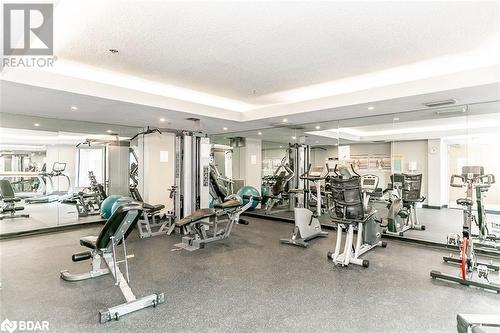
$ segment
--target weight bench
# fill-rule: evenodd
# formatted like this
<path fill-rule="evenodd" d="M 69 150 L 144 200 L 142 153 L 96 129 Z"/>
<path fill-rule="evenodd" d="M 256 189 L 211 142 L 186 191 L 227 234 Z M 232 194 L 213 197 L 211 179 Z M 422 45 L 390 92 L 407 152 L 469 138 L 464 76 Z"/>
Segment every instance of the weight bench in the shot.
<path fill-rule="evenodd" d="M 127 256 L 127 253 L 125 240 L 132 230 L 142 213 L 142 206 L 136 203 L 121 205 L 108 220 L 98 236 L 91 236 L 80 238 L 80 245 L 90 249 L 90 251 L 74 254 L 71 259 L 75 262 L 91 259 L 91 271 L 86 273 L 76 274 L 70 274 L 67 270 L 61 271 L 60 276 L 63 280 L 71 282 L 84 280 L 97 277 L 111 273 L 115 281 L 115 285 L 119 288 L 127 302 L 104 310 L 99 311 L 100 322 L 103 323 L 114 319 L 117 320 L 124 315 L 148 307 L 164 303 L 164 294 L 153 294 L 137 299 L 133 293 L 128 283 L 130 282 L 128 264 L 128 258 L 134 255 Z M 124 257 L 123 261 L 118 261 L 116 249 L 121 243 Z M 121 272 L 118 265 L 123 262 L 125 265 L 125 278 Z M 101 268 L 101 261 L 103 258 L 106 265 L 106 268 Z"/>
<path fill-rule="evenodd" d="M 21 199 L 15 196 L 15 194 L 11 184 L 9 180 L 3 179 L 0 182 L 0 200 L 1 204 L 0 209 L 0 220 L 3 220 L 5 218 L 28 218 L 30 214 L 17 214 L 15 213 L 24 210 L 24 206 L 16 206 L 16 203 L 21 201 Z"/>
<path fill-rule="evenodd" d="M 188 235 L 182 238 L 182 243 L 175 244 L 174 246 L 190 251 L 198 250 L 205 247 L 206 244 L 225 239 L 229 237 L 234 224 L 248 224 L 248 222 L 239 219 L 240 215 L 253 205 L 253 201 L 260 201 L 261 197 L 247 196 L 242 197 L 248 201 L 245 205 L 242 198 L 237 195 L 231 195 L 225 199 L 224 203 L 215 204 L 213 208 L 205 208 L 196 210 L 194 213 L 179 220 L 173 223 L 167 234 L 171 234 L 175 228 L 184 229 Z M 219 221 L 219 217 L 227 215 L 227 219 Z M 218 224 L 224 224 L 223 228 Z"/>
<path fill-rule="evenodd" d="M 477 333 L 498 332 L 500 329 L 500 314 L 458 314 L 457 317 L 457 329 L 458 333 Z"/>

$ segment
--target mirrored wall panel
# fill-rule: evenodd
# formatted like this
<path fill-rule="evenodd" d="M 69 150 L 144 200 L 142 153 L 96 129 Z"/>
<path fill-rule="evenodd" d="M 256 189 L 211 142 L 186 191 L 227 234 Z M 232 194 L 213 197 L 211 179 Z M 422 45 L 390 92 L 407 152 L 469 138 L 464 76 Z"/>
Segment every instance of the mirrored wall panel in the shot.
<path fill-rule="evenodd" d="M 129 179 L 133 179 L 130 139 L 140 129 L 129 127 L 93 123 L 24 116 L 0 113 L 0 175 L 2 203 L 0 234 L 6 236 L 44 229 L 101 221 L 106 214 L 101 208 L 105 199 L 114 195 L 129 195 Z M 112 208 L 105 206 L 106 211 Z"/>
<path fill-rule="evenodd" d="M 500 173 L 498 152 L 500 148 L 500 103 L 495 101 L 485 103 L 424 108 L 415 110 L 407 110 L 402 108 L 400 112 L 382 115 L 304 124 L 293 124 L 287 121 L 268 128 L 234 133 L 226 133 L 212 136 L 211 141 L 242 152 L 249 142 L 258 143 L 261 149 L 260 181 L 257 187 L 264 199 L 261 205 L 249 214 L 270 218 L 293 221 L 295 207 L 303 206 L 314 212 L 324 226 L 331 226 L 332 194 L 329 182 L 334 177 L 361 177 L 366 197 L 383 227 L 384 236 L 444 244 L 462 231 L 464 202 L 471 199 L 473 211 L 479 221 L 473 225 L 473 234 L 500 235 L 500 185 L 494 181 Z M 238 153 L 233 160 L 233 168 L 252 167 L 251 155 Z"/>

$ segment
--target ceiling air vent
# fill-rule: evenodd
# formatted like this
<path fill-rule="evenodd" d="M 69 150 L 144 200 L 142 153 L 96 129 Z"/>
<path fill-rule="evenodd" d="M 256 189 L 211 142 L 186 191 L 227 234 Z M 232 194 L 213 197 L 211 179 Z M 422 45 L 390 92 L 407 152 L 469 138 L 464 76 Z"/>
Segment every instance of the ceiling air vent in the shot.
<path fill-rule="evenodd" d="M 455 104 L 457 102 L 456 99 L 450 99 L 446 100 L 436 101 L 424 103 L 422 104 L 428 107 L 437 107 L 451 105 Z"/>

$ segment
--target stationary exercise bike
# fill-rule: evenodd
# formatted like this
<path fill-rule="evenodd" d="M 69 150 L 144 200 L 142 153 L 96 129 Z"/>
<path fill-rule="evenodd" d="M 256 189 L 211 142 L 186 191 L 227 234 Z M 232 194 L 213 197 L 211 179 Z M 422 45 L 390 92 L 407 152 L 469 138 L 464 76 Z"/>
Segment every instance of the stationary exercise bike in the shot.
<path fill-rule="evenodd" d="M 329 233 L 322 231 L 318 217 L 321 213 L 321 196 L 320 181 L 326 179 L 323 175 L 323 167 L 312 167 L 312 169 L 310 164 L 308 169 L 300 178 L 304 180 L 313 181 L 316 186 L 316 204 L 317 210 L 316 215 L 310 210 L 304 207 L 304 189 L 293 189 L 288 192 L 297 195 L 298 199 L 298 207 L 294 207 L 294 214 L 295 226 L 290 239 L 282 239 L 279 241 L 283 244 L 297 245 L 303 247 L 308 247 L 309 245 L 308 241 L 317 237 L 326 237 Z"/>
<path fill-rule="evenodd" d="M 383 191 L 383 194 L 389 193 L 388 203 L 387 228 L 382 232 L 389 234 L 404 236 L 404 232 L 408 230 L 425 230 L 425 226 L 420 224 L 417 217 L 416 208 L 417 203 L 422 203 L 425 199 L 421 194 L 422 174 L 391 174 L 391 187 Z"/>
<path fill-rule="evenodd" d="M 500 285 L 489 281 L 488 276 L 490 271 L 499 271 L 500 267 L 491 263 L 482 263 L 478 262 L 475 254 L 474 248 L 476 241 L 481 242 L 481 238 L 474 237 L 472 234 L 472 222 L 476 223 L 480 230 L 481 236 L 484 220 L 484 208 L 481 201 L 482 192 L 485 192 L 495 181 L 494 176 L 490 174 L 485 175 L 483 167 L 473 166 L 463 166 L 461 175 L 451 175 L 450 186 L 459 188 L 466 187 L 466 198 L 457 199 L 457 204 L 463 206 L 463 223 L 462 238 L 457 234 L 449 234 L 447 238 L 448 245 L 454 245 L 460 247 L 460 257 L 458 258 L 451 256 L 442 258 L 447 263 L 458 263 L 461 267 L 459 276 L 442 273 L 438 271 L 431 271 L 431 277 L 459 283 L 464 285 L 473 286 L 494 291 L 500 294 Z M 475 189 L 478 200 L 478 219 L 474 216 L 472 211 L 473 203 L 473 193 Z M 474 279 L 474 272 L 477 272 L 477 277 L 485 280 L 485 282 L 479 281 Z"/>

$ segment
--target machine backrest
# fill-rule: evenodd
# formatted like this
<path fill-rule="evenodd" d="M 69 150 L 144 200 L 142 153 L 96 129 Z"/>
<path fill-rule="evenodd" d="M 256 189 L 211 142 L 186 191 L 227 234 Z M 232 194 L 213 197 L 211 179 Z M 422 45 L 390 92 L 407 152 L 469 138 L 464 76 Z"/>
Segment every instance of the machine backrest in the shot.
<path fill-rule="evenodd" d="M 118 245 L 121 239 L 127 237 L 133 229 L 142 213 L 142 206 L 136 203 L 131 203 L 119 206 L 107 221 L 100 233 L 96 242 L 96 247 L 99 249 L 104 249 L 111 250 L 112 245 L 111 242 L 111 235 L 117 240 L 115 244 Z"/>
<path fill-rule="evenodd" d="M 484 175 L 484 167 L 482 166 L 464 166 L 462 167 L 462 171 L 461 173 L 463 177 L 471 179 L 476 177 Z"/>
<path fill-rule="evenodd" d="M 212 169 L 211 167 L 210 178 L 210 182 L 213 189 L 218 198 L 222 203 L 224 200 L 228 195 L 227 191 L 223 188 L 217 179 L 217 172 L 214 165 L 213 167 L 211 164 Z"/>
<path fill-rule="evenodd" d="M 272 189 L 272 193 L 273 195 L 277 195 L 283 192 L 286 184 L 285 183 L 286 172 L 285 171 L 281 171 L 279 175 L 277 176 L 276 181 L 273 186 Z"/>
<path fill-rule="evenodd" d="M 9 198 L 7 199 L 15 198 L 15 194 L 11 184 L 9 180 L 5 179 L 1 179 L 3 180 L 0 180 L 0 196 L 3 198 Z"/>
<path fill-rule="evenodd" d="M 421 198 L 421 196 L 422 174 L 403 174 L 404 179 L 403 186 L 402 197 L 403 201 L 410 200 L 417 200 Z"/>
<path fill-rule="evenodd" d="M 363 191 L 360 177 L 353 177 L 349 179 L 342 179 L 338 177 L 330 179 L 330 184 L 333 194 L 333 198 L 335 215 L 339 218 L 355 220 L 363 220 L 365 215 L 363 204 Z"/>
<path fill-rule="evenodd" d="M 392 189 L 398 189 L 402 190 L 404 187 L 404 175 L 402 174 L 396 173 L 398 174 L 392 174 L 390 177 L 391 181 L 391 185 Z"/>
<path fill-rule="evenodd" d="M 143 202 L 143 199 L 137 187 L 135 186 L 130 186 L 129 189 L 131 197 L 136 201 L 141 202 Z"/>

